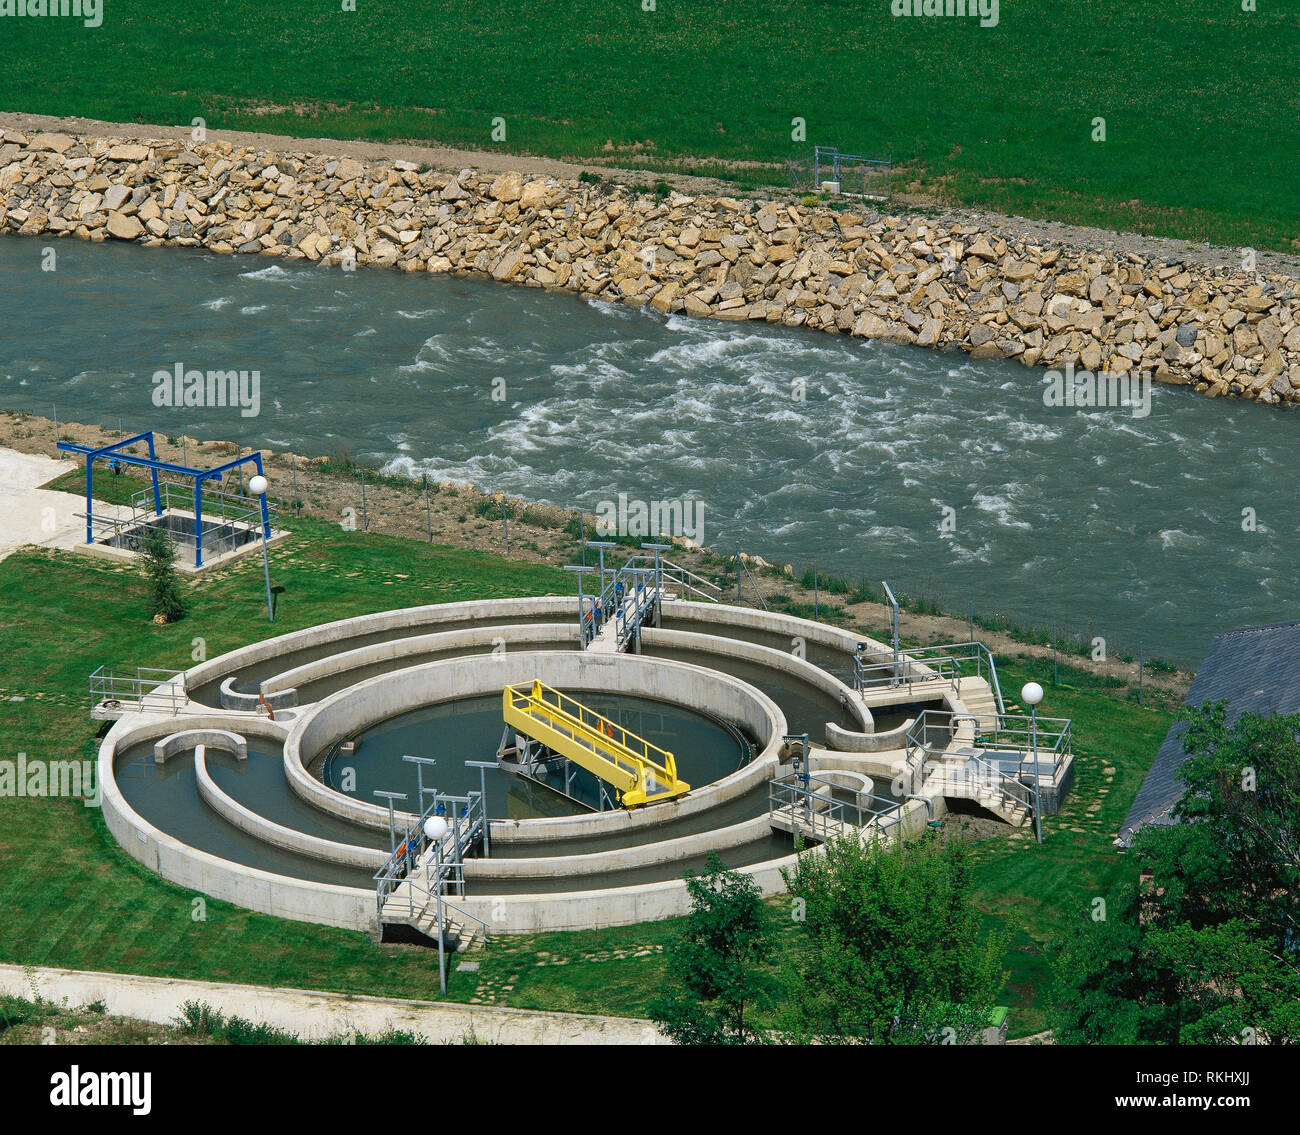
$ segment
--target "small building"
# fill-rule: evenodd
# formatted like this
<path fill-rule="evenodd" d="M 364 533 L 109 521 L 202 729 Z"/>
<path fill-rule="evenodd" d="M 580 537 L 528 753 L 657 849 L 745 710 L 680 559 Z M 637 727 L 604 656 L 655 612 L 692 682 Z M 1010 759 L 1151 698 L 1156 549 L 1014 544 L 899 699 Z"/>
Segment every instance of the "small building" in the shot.
<path fill-rule="evenodd" d="M 1182 704 L 1196 707 L 1205 702 L 1227 701 L 1226 723 L 1230 725 L 1245 711 L 1265 715 L 1300 712 L 1300 620 L 1240 628 L 1217 635 Z M 1114 842 L 1127 849 L 1137 831 L 1148 824 L 1170 824 L 1175 822 L 1171 812 L 1186 790 L 1178 772 L 1187 759 L 1181 742 L 1187 724 L 1177 721 L 1170 729 Z"/>

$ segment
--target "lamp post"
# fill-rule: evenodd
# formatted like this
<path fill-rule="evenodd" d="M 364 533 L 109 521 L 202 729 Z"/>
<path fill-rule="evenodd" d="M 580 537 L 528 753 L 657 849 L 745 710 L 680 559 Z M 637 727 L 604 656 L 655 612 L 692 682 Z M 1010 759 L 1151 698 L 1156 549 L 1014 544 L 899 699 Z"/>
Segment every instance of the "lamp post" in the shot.
<path fill-rule="evenodd" d="M 1042 844 L 1041 828 L 1041 802 L 1038 753 L 1036 735 L 1036 708 L 1044 696 L 1042 685 L 1031 681 L 1022 686 L 1021 697 L 1023 702 L 1031 708 L 1030 741 L 1034 772 L 1034 811 L 1036 842 Z"/>
<path fill-rule="evenodd" d="M 439 959 L 440 991 L 445 994 L 447 990 L 447 979 L 445 941 L 445 927 L 442 910 L 442 881 L 441 877 L 442 841 L 448 833 L 449 825 L 442 815 L 432 815 L 427 818 L 424 825 L 424 835 L 435 847 L 436 861 L 434 886 L 436 906 L 436 929 Z"/>
<path fill-rule="evenodd" d="M 268 621 L 273 621 L 274 617 L 271 588 L 269 578 L 269 561 L 267 547 L 267 533 L 265 524 L 259 524 L 262 534 L 262 545 L 268 616 Z M 268 482 L 266 477 L 259 473 L 249 480 L 249 490 L 260 499 L 261 510 L 265 508 L 265 497 L 268 490 Z"/>

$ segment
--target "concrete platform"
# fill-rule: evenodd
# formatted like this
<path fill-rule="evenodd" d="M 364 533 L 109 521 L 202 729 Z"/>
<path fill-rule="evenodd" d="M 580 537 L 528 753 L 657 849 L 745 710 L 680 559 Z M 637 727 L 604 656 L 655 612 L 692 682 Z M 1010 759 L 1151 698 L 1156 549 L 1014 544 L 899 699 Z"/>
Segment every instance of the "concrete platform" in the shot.
<path fill-rule="evenodd" d="M 85 512 L 85 500 L 81 495 L 41 489 L 40 486 L 78 467 L 77 463 L 0 448 L 0 561 L 21 547 L 30 545 L 71 549 L 85 541 L 85 521 L 76 514 Z M 129 510 L 101 504 L 98 508 L 109 516 L 129 515 Z"/>

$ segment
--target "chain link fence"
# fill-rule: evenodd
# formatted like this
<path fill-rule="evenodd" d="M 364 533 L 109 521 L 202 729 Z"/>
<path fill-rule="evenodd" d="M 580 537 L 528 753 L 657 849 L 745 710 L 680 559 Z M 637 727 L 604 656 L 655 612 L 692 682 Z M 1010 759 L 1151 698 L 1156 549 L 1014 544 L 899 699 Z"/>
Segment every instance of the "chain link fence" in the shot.
<path fill-rule="evenodd" d="M 892 196 L 892 153 L 884 157 L 841 153 L 836 148 L 819 146 L 807 157 L 787 160 L 790 187 L 796 191 L 817 193 L 828 192 L 837 195 L 887 200 Z"/>

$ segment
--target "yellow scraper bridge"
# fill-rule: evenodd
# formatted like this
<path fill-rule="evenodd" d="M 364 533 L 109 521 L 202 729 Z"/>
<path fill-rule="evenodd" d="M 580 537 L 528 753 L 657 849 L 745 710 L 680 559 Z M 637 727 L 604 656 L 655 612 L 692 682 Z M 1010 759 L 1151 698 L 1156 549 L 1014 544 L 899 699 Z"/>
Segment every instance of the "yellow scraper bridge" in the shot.
<path fill-rule="evenodd" d="M 506 687 L 503 693 L 503 721 L 617 788 L 621 806 L 628 808 L 675 798 L 687 792 L 691 786 L 677 778 L 674 756 L 539 680 Z"/>

